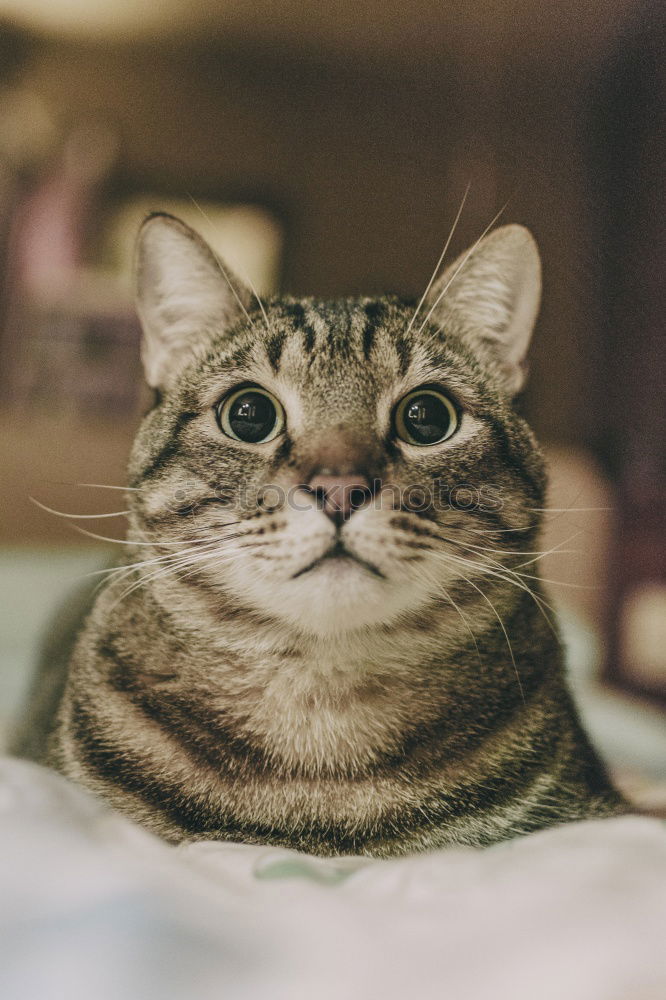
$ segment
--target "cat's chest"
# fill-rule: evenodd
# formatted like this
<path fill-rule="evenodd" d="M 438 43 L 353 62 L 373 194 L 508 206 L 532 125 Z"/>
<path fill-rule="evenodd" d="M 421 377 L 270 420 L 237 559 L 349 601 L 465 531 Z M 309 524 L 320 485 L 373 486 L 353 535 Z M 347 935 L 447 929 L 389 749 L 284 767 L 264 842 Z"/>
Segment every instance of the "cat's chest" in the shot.
<path fill-rule="evenodd" d="M 316 642 L 274 628 L 256 628 L 244 621 L 203 619 L 199 613 L 200 628 L 189 643 L 162 630 L 157 641 L 116 644 L 115 655 L 103 662 L 97 652 L 99 666 L 122 698 L 123 691 L 152 722 L 184 746 L 211 747 L 211 756 L 261 759 L 282 770 L 316 775 L 365 770 L 381 759 L 398 751 L 410 731 L 440 714 L 442 686 L 415 681 L 414 657 L 425 657 L 411 636 L 376 635 L 354 642 L 332 639 Z"/>
<path fill-rule="evenodd" d="M 244 670 L 219 670 L 214 678 L 199 688 L 183 685 L 183 696 L 191 698 L 192 718 L 196 719 L 202 712 L 209 728 L 269 759 L 278 769 L 315 775 L 361 772 L 399 751 L 414 728 L 429 723 L 441 710 L 440 699 L 421 688 L 417 692 L 401 673 L 400 668 L 319 658 L 315 664 L 308 657 L 293 656 L 283 659 L 269 658 Z"/>
<path fill-rule="evenodd" d="M 220 774 L 254 762 L 260 771 L 269 760 L 272 770 L 314 776 L 362 773 L 401 750 L 408 736 L 442 714 L 442 686 L 415 682 L 411 661 L 414 651 L 377 646 L 370 657 L 367 650 L 329 643 L 324 647 L 287 645 L 283 642 L 242 641 L 229 630 L 226 643 L 204 644 L 198 649 L 175 645 L 167 650 L 164 643 L 145 645 L 141 656 L 126 656 L 124 650 L 97 643 L 97 676 L 109 689 L 110 698 L 96 702 L 96 712 L 105 715 L 112 709 L 117 722 L 138 716 L 138 725 L 122 726 L 126 734 L 139 732 L 144 719 L 154 733 L 157 754 L 162 743 L 173 742 L 186 754 L 196 747 L 202 763 L 210 763 Z"/>

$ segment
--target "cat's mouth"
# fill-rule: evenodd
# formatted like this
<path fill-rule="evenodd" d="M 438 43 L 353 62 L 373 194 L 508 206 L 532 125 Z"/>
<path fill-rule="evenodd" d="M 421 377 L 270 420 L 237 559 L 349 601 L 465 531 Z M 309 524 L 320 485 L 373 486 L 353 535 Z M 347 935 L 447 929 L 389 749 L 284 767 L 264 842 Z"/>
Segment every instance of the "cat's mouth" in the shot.
<path fill-rule="evenodd" d="M 351 561 L 356 563 L 372 574 L 383 579 L 385 578 L 384 574 L 373 564 L 360 558 L 348 549 L 339 537 L 324 554 L 301 569 L 292 575 L 292 579 L 298 578 L 320 566 L 328 560 Z"/>

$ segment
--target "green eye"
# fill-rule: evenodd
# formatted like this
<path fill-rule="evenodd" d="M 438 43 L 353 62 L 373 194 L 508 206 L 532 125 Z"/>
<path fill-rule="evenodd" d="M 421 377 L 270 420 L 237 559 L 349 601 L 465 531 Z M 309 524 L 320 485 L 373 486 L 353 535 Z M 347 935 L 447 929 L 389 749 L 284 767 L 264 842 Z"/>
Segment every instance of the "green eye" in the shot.
<path fill-rule="evenodd" d="M 216 405 L 216 419 L 220 428 L 228 437 L 248 443 L 266 443 L 279 435 L 285 427 L 285 415 L 283 407 L 273 395 L 259 386 L 247 386 L 237 390 Z"/>
<path fill-rule="evenodd" d="M 398 437 L 409 444 L 420 446 L 431 446 L 445 441 L 454 434 L 459 424 L 459 417 L 451 400 L 437 389 L 421 388 L 410 393 L 398 403 L 394 416 L 395 430 Z"/>

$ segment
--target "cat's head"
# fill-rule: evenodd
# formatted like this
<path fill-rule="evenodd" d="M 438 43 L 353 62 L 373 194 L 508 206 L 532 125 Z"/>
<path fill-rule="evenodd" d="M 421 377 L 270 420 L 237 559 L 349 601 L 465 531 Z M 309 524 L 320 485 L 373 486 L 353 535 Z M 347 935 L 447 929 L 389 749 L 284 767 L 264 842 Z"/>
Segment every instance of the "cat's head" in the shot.
<path fill-rule="evenodd" d="M 386 624 L 444 603 L 450 614 L 461 614 L 465 588 L 481 588 L 505 574 L 533 539 L 543 488 L 542 463 L 529 430 L 513 409 L 512 398 L 522 384 L 526 353 L 540 299 L 540 267 L 536 245 L 526 229 L 512 224 L 494 231 L 437 278 L 419 308 L 392 297 L 324 301 L 278 298 L 261 303 L 184 223 L 160 214 L 145 221 L 137 243 L 138 307 L 144 333 L 142 352 L 147 380 L 157 391 L 157 403 L 145 419 L 134 447 L 130 468 L 133 504 L 130 539 L 154 544 L 154 561 L 142 571 L 162 587 L 198 587 L 226 608 L 237 607 L 318 635 Z"/>

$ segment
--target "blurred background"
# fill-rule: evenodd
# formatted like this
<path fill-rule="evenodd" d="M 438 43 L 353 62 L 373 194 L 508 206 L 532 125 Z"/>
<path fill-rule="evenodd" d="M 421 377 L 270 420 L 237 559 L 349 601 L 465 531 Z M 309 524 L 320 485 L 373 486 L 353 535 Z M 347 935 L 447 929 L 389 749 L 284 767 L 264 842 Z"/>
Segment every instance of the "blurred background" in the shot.
<path fill-rule="evenodd" d="M 531 356 L 531 379 L 521 405 L 548 452 L 553 481 L 544 547 L 562 546 L 544 565 L 570 625 L 570 645 L 589 675 L 606 680 L 599 739 L 615 746 L 624 739 L 614 691 L 623 690 L 633 718 L 665 731 L 659 706 L 666 704 L 665 449 L 663 300 L 659 287 L 664 262 L 663 187 L 665 82 L 663 5 L 643 0 L 561 0 L 556 5 L 527 0 L 406 0 L 299 2 L 284 0 L 104 0 L 0 0 L 0 420 L 2 613 L 6 707 L 23 691 L 40 624 L 71 579 L 100 561 L 99 546 L 28 502 L 29 494 L 58 510 L 87 515 L 118 510 L 120 493 L 75 484 L 123 485 L 125 460 L 143 404 L 138 355 L 138 327 L 131 300 L 130 265 L 135 228 L 146 211 L 163 208 L 182 216 L 261 290 L 331 296 L 390 291 L 418 297 L 426 285 L 468 183 L 472 189 L 451 247 L 451 258 L 474 241 L 507 199 L 503 220 L 525 223 L 537 237 L 545 264 L 544 304 Z M 649 741 L 633 759 L 666 777 L 666 761 Z M 78 521 L 103 535 L 122 536 L 122 520 Z"/>

